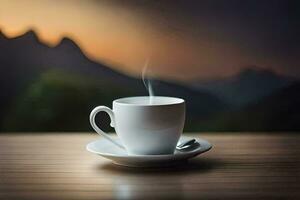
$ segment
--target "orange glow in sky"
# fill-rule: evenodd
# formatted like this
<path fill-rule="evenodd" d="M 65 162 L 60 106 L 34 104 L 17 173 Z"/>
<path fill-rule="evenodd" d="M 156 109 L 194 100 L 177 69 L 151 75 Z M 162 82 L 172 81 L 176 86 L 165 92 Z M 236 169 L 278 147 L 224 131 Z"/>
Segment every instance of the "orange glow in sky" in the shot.
<path fill-rule="evenodd" d="M 194 35 L 188 30 L 183 29 L 181 34 L 173 33 L 169 30 L 155 26 L 156 20 L 145 16 L 146 14 L 137 9 L 131 10 L 121 6 L 117 6 L 107 1 L 95 2 L 97 1 L 73 1 L 63 0 L 59 1 L 47 0 L 34 1 L 34 0 L 19 1 L 9 0 L 10 1 L 0 0 L 0 28 L 8 37 L 13 37 L 21 34 L 30 29 L 34 29 L 37 33 L 41 41 L 51 45 L 56 45 L 65 36 L 69 37 L 74 40 L 89 57 L 97 61 L 105 63 L 117 70 L 134 75 L 140 76 L 145 60 L 150 57 L 150 66 L 153 72 L 160 76 L 168 78 L 174 78 L 182 80 L 188 80 L 196 78 L 204 78 L 220 76 L 227 76 L 238 72 L 242 66 L 246 66 L 251 64 L 267 66 L 274 66 L 273 61 L 259 57 L 254 58 L 251 54 L 230 42 L 230 40 L 219 41 L 212 38 L 208 35 Z"/>

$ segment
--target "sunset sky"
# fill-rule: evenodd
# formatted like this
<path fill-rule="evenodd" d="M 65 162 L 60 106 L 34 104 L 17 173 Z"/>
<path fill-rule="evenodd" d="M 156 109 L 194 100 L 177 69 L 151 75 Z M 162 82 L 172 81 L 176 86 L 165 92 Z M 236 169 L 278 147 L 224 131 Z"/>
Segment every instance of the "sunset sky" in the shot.
<path fill-rule="evenodd" d="M 22 34 L 30 29 L 34 29 L 42 41 L 52 46 L 58 44 L 62 37 L 67 36 L 73 39 L 90 58 L 105 63 L 117 70 L 134 75 L 140 76 L 145 60 L 149 59 L 149 67 L 153 73 L 161 77 L 187 80 L 228 76 L 238 72 L 243 68 L 255 65 L 264 68 L 269 68 L 279 73 L 300 76 L 300 30 L 300 1 L 282 1 L 252 0 L 248 1 L 228 0 L 208 0 L 204 1 L 174 0 L 153 1 L 147 0 L 134 1 L 126 0 L 89 1 L 63 0 L 25 0 L 0 0 L 0 28 L 7 36 L 12 37 Z"/>

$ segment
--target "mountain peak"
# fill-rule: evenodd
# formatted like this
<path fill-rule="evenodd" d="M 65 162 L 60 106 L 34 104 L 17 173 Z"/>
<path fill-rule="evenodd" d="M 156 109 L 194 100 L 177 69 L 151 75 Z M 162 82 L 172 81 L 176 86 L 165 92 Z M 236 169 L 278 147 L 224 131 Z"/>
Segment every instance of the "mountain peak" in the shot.
<path fill-rule="evenodd" d="M 68 46 L 79 48 L 79 47 L 71 38 L 67 37 L 63 37 L 60 41 L 56 46 L 57 47 L 70 47 Z"/>
<path fill-rule="evenodd" d="M 37 35 L 34 31 L 35 30 L 28 30 L 28 31 L 21 35 L 15 38 L 27 38 L 32 40 L 39 41 L 39 39 Z"/>
<path fill-rule="evenodd" d="M 3 32 L 1 28 L 0 29 L 0 38 L 3 38 L 7 40 L 18 40 L 25 41 L 29 43 L 35 42 L 36 43 L 41 43 L 38 36 L 37 35 L 33 30 L 30 30 L 20 35 L 16 36 L 7 36 L 7 34 Z"/>

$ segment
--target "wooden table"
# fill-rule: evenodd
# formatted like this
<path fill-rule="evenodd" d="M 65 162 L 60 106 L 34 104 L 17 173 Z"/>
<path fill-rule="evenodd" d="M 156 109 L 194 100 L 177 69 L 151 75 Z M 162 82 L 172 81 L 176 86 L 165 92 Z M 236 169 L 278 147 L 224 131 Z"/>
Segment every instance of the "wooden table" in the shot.
<path fill-rule="evenodd" d="M 1 133 L 0 138 L 0 199 L 36 199 L 40 200 L 53 199 L 142 199 L 200 199 L 300 199 L 300 138 L 299 134 L 278 133 L 274 134 L 254 133 L 219 133 L 193 134 L 192 137 L 201 137 L 210 141 L 213 145 L 212 150 L 192 160 L 186 165 L 168 168 L 154 169 L 137 169 L 114 166 L 110 161 L 86 151 L 85 146 L 88 142 L 98 138 L 97 134 L 87 133 L 65 133 L 5 134 Z"/>

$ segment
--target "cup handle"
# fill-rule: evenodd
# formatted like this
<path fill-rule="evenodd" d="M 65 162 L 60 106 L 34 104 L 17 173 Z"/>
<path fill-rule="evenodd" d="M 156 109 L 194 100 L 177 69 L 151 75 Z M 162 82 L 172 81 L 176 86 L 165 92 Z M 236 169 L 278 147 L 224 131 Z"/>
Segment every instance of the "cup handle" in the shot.
<path fill-rule="evenodd" d="M 105 106 L 98 106 L 91 111 L 90 116 L 90 123 L 93 128 L 97 133 L 105 138 L 114 144 L 123 149 L 125 149 L 123 145 L 122 145 L 118 142 L 111 138 L 108 134 L 103 131 L 97 126 L 95 122 L 95 118 L 98 113 L 102 111 L 107 113 L 109 116 L 111 121 L 110 126 L 113 127 L 115 126 L 114 114 L 112 110 L 109 108 Z"/>

